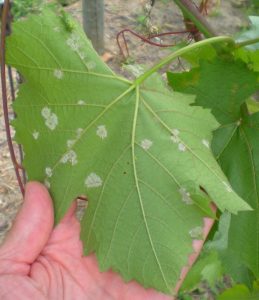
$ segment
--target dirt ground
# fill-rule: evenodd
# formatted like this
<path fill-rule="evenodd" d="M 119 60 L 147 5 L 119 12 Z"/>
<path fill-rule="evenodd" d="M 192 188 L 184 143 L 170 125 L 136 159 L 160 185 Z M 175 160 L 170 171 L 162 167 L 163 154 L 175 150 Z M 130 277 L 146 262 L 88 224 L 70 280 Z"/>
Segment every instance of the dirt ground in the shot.
<path fill-rule="evenodd" d="M 143 5 L 148 1 L 140 0 L 133 0 L 129 1 L 121 0 L 105 0 L 105 50 L 107 63 L 118 73 L 125 74 L 121 67 L 122 60 L 116 40 L 117 33 L 121 30 L 127 28 L 140 32 L 143 30 L 141 23 L 144 14 L 143 9 Z M 23 201 L 17 183 L 10 158 L 6 139 L 2 108 L 0 108 L 0 245 L 3 240 L 6 233 L 10 228 L 17 211 Z M 239 31 L 248 24 L 247 18 L 242 7 L 244 0 L 228 0 L 216 1 L 219 5 L 213 8 L 209 12 L 209 22 L 216 30 L 218 34 L 233 34 Z M 167 0 L 157 0 L 151 15 L 151 23 L 158 28 L 159 32 L 166 32 L 171 31 L 184 30 L 181 13 L 173 3 L 173 1 Z M 164 49 L 150 46 L 128 35 L 129 47 L 132 58 L 136 63 L 150 66 L 156 61 L 165 56 L 169 51 Z M 66 8 L 81 22 L 82 20 L 82 15 L 81 0 Z M 205 299 L 213 299 L 209 297 Z M 169 40 L 166 42 L 173 42 Z"/>

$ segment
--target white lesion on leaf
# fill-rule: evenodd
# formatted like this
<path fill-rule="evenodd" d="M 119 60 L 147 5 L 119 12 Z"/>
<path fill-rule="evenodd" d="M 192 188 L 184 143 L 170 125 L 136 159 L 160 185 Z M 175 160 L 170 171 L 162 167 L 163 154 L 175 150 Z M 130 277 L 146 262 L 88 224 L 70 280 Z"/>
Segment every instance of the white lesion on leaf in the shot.
<path fill-rule="evenodd" d="M 56 116 L 53 112 L 52 115 L 47 119 L 45 121 L 46 126 L 50 129 L 53 130 L 55 129 L 58 123 L 58 121 L 57 114 Z"/>
<path fill-rule="evenodd" d="M 173 142 L 175 143 L 179 143 L 180 139 L 179 138 L 179 133 L 180 133 L 178 129 L 174 129 L 170 132 L 172 133 L 171 137 L 170 137 Z"/>
<path fill-rule="evenodd" d="M 102 139 L 103 139 L 107 138 L 108 134 L 107 130 L 105 125 L 99 125 L 97 128 L 96 132 L 97 136 L 98 136 Z"/>
<path fill-rule="evenodd" d="M 180 132 L 179 130 L 175 128 L 176 129 L 172 129 L 172 134 L 176 136 L 177 136 L 181 133 Z"/>
<path fill-rule="evenodd" d="M 180 152 L 184 152 L 186 151 L 186 147 L 184 143 L 182 143 L 180 137 L 179 138 L 180 132 L 177 128 L 171 130 L 171 136 L 170 138 L 173 142 L 174 143 L 178 144 L 178 148 Z"/>
<path fill-rule="evenodd" d="M 71 37 L 70 37 L 66 40 L 66 44 L 74 51 L 78 51 L 80 47 L 79 42 L 78 44 L 78 40 L 76 40 Z"/>
<path fill-rule="evenodd" d="M 186 150 L 186 146 L 184 144 L 180 143 L 179 142 L 178 147 L 179 151 L 181 152 L 185 152 Z"/>
<path fill-rule="evenodd" d="M 66 143 L 68 148 L 70 148 L 74 146 L 74 145 L 80 138 L 84 130 L 81 128 L 77 128 L 75 132 L 76 134 L 76 138 L 74 139 L 68 139 Z M 72 155 L 71 153 L 70 155 Z M 67 157 L 66 155 L 65 157 Z"/>
<path fill-rule="evenodd" d="M 70 148 L 75 144 L 76 140 L 67 140 L 67 147 Z"/>
<path fill-rule="evenodd" d="M 179 189 L 179 193 L 180 193 L 182 197 L 182 201 L 186 204 L 188 205 L 192 205 L 194 203 L 192 199 L 191 198 L 190 193 L 185 189 L 187 188 L 182 187 Z"/>
<path fill-rule="evenodd" d="M 86 64 L 86 66 L 88 70 L 92 70 L 96 68 L 96 63 L 93 61 L 88 61 Z"/>
<path fill-rule="evenodd" d="M 80 36 L 74 33 L 73 32 L 67 40 L 66 39 L 66 44 L 73 50 L 71 51 L 77 52 L 77 53 L 82 61 L 83 60 L 87 57 L 87 55 L 82 48 L 83 45 L 82 44 L 80 41 Z"/>
<path fill-rule="evenodd" d="M 45 123 L 46 125 L 49 129 L 54 130 L 56 127 L 58 123 L 58 120 L 56 115 L 54 114 L 52 115 L 51 116 L 51 117 L 45 120 Z"/>
<path fill-rule="evenodd" d="M 85 181 L 85 184 L 87 188 L 96 188 L 102 186 L 103 181 L 102 180 L 96 173 L 90 173 L 87 177 Z"/>
<path fill-rule="evenodd" d="M 83 100 L 80 100 L 76 103 L 79 105 L 85 105 L 87 103 Z"/>
<path fill-rule="evenodd" d="M 175 143 L 179 143 L 179 137 L 173 135 L 170 137 L 173 142 Z"/>
<path fill-rule="evenodd" d="M 60 28 L 57 26 L 52 29 L 56 32 L 60 32 Z"/>
<path fill-rule="evenodd" d="M 50 189 L 50 185 L 51 186 L 49 181 L 46 179 L 45 178 L 44 183 L 45 187 L 49 189 Z"/>
<path fill-rule="evenodd" d="M 80 40 L 80 36 L 74 33 L 72 33 L 68 39 L 67 38 L 66 43 L 72 51 L 76 52 L 85 65 L 88 71 L 92 70 L 96 68 L 96 62 L 91 60 L 87 61 L 87 53 L 84 51 L 82 42 Z"/>
<path fill-rule="evenodd" d="M 51 168 L 50 167 L 46 167 L 45 172 L 45 173 L 47 177 L 52 177 L 53 173 Z"/>
<path fill-rule="evenodd" d="M 76 165 L 78 163 L 77 156 L 76 152 L 74 150 L 70 150 L 66 153 L 65 153 L 61 159 L 61 163 L 65 164 L 66 163 L 71 163 L 72 166 Z"/>
<path fill-rule="evenodd" d="M 33 137 L 36 141 L 39 137 L 39 132 L 35 130 L 34 130 L 32 134 Z"/>
<path fill-rule="evenodd" d="M 203 228 L 199 226 L 198 226 L 194 228 L 189 231 L 189 236 L 190 234 L 191 238 L 196 239 L 203 239 Z"/>
<path fill-rule="evenodd" d="M 58 124 L 58 118 L 56 114 L 52 112 L 51 112 L 50 108 L 46 107 L 45 107 L 41 110 L 41 114 L 45 120 L 45 124 L 50 130 L 54 130 Z"/>
<path fill-rule="evenodd" d="M 42 114 L 43 118 L 47 119 L 48 118 L 51 116 L 51 112 L 50 108 L 46 107 L 44 107 L 41 111 L 41 116 Z"/>
<path fill-rule="evenodd" d="M 76 131 L 76 134 L 77 138 L 80 138 L 84 130 L 82 128 L 78 128 Z"/>
<path fill-rule="evenodd" d="M 153 142 L 152 141 L 148 139 L 145 139 L 141 141 L 141 147 L 145 150 L 149 150 L 150 148 L 153 144 Z"/>
<path fill-rule="evenodd" d="M 55 77 L 60 80 L 61 79 L 62 79 L 64 75 L 63 71 L 59 69 L 55 69 L 53 73 L 54 77 Z"/>
<path fill-rule="evenodd" d="M 202 143 L 203 145 L 209 149 L 210 148 L 210 144 L 208 140 L 204 139 L 203 138 Z"/>
<path fill-rule="evenodd" d="M 67 40 L 66 39 L 66 44 L 74 51 L 78 51 L 80 49 L 81 45 L 80 39 L 79 35 L 78 35 L 74 33 L 73 32 Z"/>
<path fill-rule="evenodd" d="M 79 51 L 78 52 L 79 57 L 83 60 L 87 57 L 87 54 L 85 52 Z"/>

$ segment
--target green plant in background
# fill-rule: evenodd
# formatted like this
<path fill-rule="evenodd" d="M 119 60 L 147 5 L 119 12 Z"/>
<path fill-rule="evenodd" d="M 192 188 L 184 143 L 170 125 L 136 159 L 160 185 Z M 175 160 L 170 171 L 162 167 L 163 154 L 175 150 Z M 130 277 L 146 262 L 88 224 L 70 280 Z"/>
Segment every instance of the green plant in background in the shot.
<path fill-rule="evenodd" d="M 67 6 L 79 0 L 57 0 L 57 2 L 63 6 Z"/>
<path fill-rule="evenodd" d="M 251 3 L 250 4 L 248 7 L 248 10 L 249 14 L 256 15 L 258 15 L 259 13 L 259 1 L 257 0 L 250 0 Z"/>
<path fill-rule="evenodd" d="M 251 103 L 251 98 L 258 89 L 259 75 L 259 51 L 245 46 L 258 43 L 258 38 L 237 43 L 231 37 L 215 37 L 180 48 L 131 82 L 114 74 L 100 59 L 80 28 L 67 17 L 57 17 L 52 11 L 47 10 L 40 16 L 32 16 L 28 20 L 14 24 L 12 36 L 7 40 L 7 59 L 9 64 L 18 69 L 26 80 L 20 87 L 19 94 L 14 106 L 17 117 L 13 124 L 16 130 L 16 140 L 23 145 L 25 153 L 24 165 L 30 179 L 44 182 L 49 188 L 54 200 L 56 223 L 63 216 L 73 199 L 85 193 L 90 201 L 82 223 L 82 238 L 86 254 L 96 252 L 101 270 L 112 268 L 120 273 L 125 280 L 135 279 L 143 285 L 168 293 L 172 292 L 188 259 L 188 255 L 193 252 L 192 239 L 202 239 L 203 219 L 206 215 L 217 220 L 210 208 L 211 198 L 218 208 L 218 228 L 212 232 L 203 255 L 189 274 L 182 288 L 183 292 L 194 289 L 200 281 L 205 279 L 212 285 L 225 273 L 230 274 L 235 281 L 244 283 L 252 289 L 259 277 L 259 227 L 259 139 L 259 112 Z M 156 72 L 179 57 L 187 61 L 191 67 L 190 72 L 168 73 L 168 84 L 173 90 L 169 89 Z M 214 33 L 200 20 L 196 25 L 209 37 Z M 198 16 L 192 16 L 192 12 L 183 10 L 195 23 Z"/>
<path fill-rule="evenodd" d="M 30 13 L 38 13 L 41 8 L 43 4 L 47 2 L 46 0 L 13 0 L 12 3 L 12 14 L 14 18 L 14 19 L 18 19 L 22 17 L 24 17 Z M 54 3 L 53 4 L 57 3 L 63 6 L 67 6 L 79 0 L 56 0 L 52 2 Z"/>
<path fill-rule="evenodd" d="M 43 3 L 43 0 L 13 0 L 12 5 L 12 14 L 15 20 L 16 19 L 26 16 L 29 13 L 33 12 L 37 12 Z"/>
<path fill-rule="evenodd" d="M 218 298 L 217 300 L 255 300 L 259 299 L 259 283 L 257 282 L 256 282 L 253 284 L 252 291 L 247 288 L 247 286 L 243 285 L 237 285 L 221 294 Z"/>

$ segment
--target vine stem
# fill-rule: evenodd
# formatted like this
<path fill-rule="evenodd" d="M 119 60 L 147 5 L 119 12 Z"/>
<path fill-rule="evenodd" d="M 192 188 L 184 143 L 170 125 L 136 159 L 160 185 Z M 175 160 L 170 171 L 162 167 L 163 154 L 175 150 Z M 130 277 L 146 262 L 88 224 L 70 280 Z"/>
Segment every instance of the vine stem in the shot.
<path fill-rule="evenodd" d="M 198 42 L 187 46 L 176 51 L 163 59 L 157 64 L 153 66 L 153 67 L 143 74 L 136 79 L 133 84 L 136 86 L 140 84 L 153 74 L 166 65 L 170 63 L 177 58 L 182 55 L 189 52 L 204 46 L 216 43 L 225 42 L 234 46 L 235 46 L 235 42 L 234 41 L 231 37 L 225 36 L 221 36 L 219 37 L 215 37 Z"/>
<path fill-rule="evenodd" d="M 259 38 L 254 38 L 256 39 L 250 39 L 242 42 L 236 43 L 236 46 L 234 47 L 239 48 L 243 47 L 254 44 L 259 43 Z"/>
<path fill-rule="evenodd" d="M 206 38 L 210 38 L 214 36 L 218 36 L 214 30 L 207 21 L 198 10 L 192 2 L 193 1 L 187 0 L 174 0 L 175 4 L 180 8 L 184 16 L 185 17 L 193 22 L 198 29 Z"/>
<path fill-rule="evenodd" d="M 0 47 L 1 76 L 2 91 L 3 105 L 4 119 L 5 123 L 6 133 L 8 145 L 11 157 L 14 167 L 19 186 L 22 194 L 24 195 L 24 188 L 23 183 L 21 177 L 19 173 L 19 165 L 17 162 L 12 142 L 11 132 L 9 122 L 8 106 L 7 99 L 6 77 L 5 66 L 5 43 L 6 31 L 7 19 L 10 5 L 9 0 L 6 0 L 4 3 L 3 10 L 1 32 L 1 49 Z"/>

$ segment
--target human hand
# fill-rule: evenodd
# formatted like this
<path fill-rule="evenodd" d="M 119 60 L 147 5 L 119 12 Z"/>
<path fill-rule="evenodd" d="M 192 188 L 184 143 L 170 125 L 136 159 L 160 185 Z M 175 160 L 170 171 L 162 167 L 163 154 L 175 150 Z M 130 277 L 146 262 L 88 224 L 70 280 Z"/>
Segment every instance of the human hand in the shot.
<path fill-rule="evenodd" d="M 45 300 L 73 299 L 80 300 L 129 300 L 168 300 L 172 298 L 150 289 L 145 289 L 134 281 L 127 283 L 123 282 L 119 275 L 111 271 L 100 273 L 94 254 L 83 258 L 82 244 L 79 238 L 80 225 L 75 216 L 76 205 L 75 201 L 61 222 L 53 230 L 54 219 L 52 201 L 45 187 L 39 183 L 31 182 L 26 187 L 24 203 L 17 217 L 13 226 L 4 243 L 0 248 L 0 300 L 26 300 L 30 299 Z"/>

